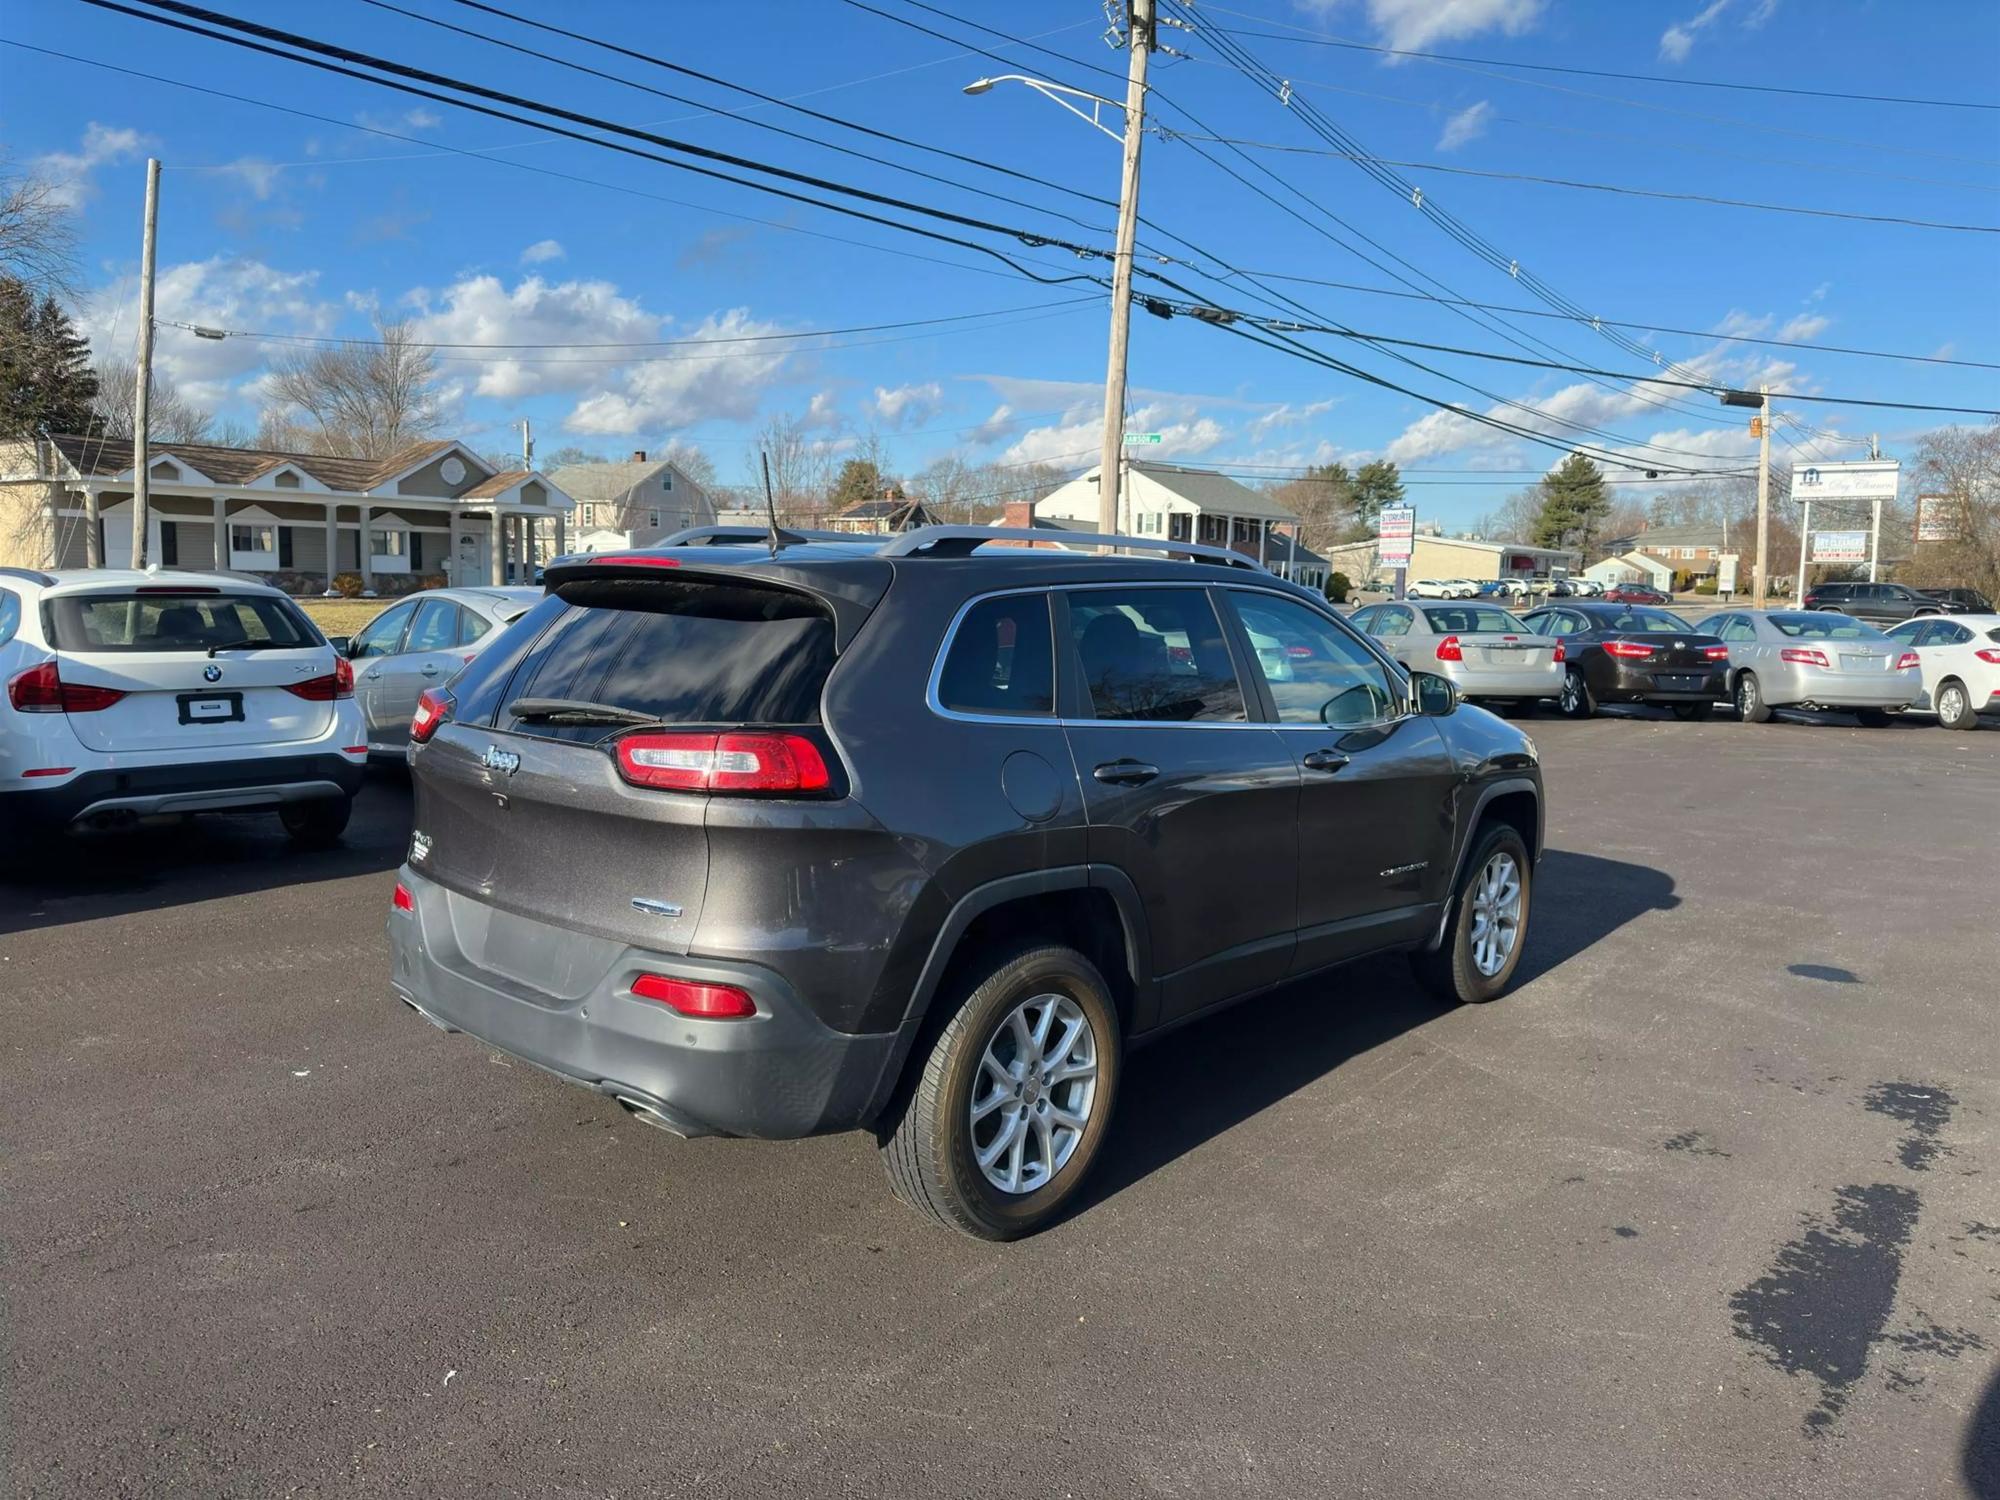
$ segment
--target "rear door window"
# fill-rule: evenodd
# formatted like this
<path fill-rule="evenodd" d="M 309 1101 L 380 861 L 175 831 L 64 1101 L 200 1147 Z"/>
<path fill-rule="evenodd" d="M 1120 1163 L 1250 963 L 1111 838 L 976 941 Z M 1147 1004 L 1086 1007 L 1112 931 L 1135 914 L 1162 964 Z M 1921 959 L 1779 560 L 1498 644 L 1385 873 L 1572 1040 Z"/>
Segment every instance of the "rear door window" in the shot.
<path fill-rule="evenodd" d="M 405 630 L 415 611 L 415 602 L 410 602 L 392 608 L 372 622 L 354 637 L 349 656 L 357 660 L 390 655 L 399 652 Z"/>
<path fill-rule="evenodd" d="M 418 607 L 405 649 L 412 653 L 445 650 L 456 644 L 459 632 L 457 605 L 448 599 L 434 599 L 423 600 Z"/>
<path fill-rule="evenodd" d="M 820 694 L 835 659 L 833 618 L 822 605 L 803 593 L 754 583 L 606 578 L 569 583 L 557 595 L 567 608 L 536 640 L 496 703 L 498 727 L 550 738 L 596 741 L 606 737 L 606 725 L 516 720 L 510 706 L 524 699 L 559 699 L 626 710 L 671 725 L 817 725 Z"/>
<path fill-rule="evenodd" d="M 1382 638 L 1396 638 L 1408 634 L 1414 621 L 1413 612 L 1407 608 L 1397 607 L 1384 607 L 1378 617 L 1372 633 Z"/>
<path fill-rule="evenodd" d="M 165 653 L 237 647 L 304 648 L 321 644 L 310 626 L 288 600 L 266 596 L 153 593 L 58 595 L 47 602 L 54 648 L 77 653 Z"/>
<path fill-rule="evenodd" d="M 1193 588 L 1077 590 L 1068 595 L 1071 640 L 1095 719 L 1170 722 L 1243 722 L 1246 718 L 1244 696 L 1219 622 L 1206 592 Z"/>
<path fill-rule="evenodd" d="M 1048 597 L 1042 593 L 998 596 L 976 603 L 961 619 L 939 672 L 936 694 L 940 707 L 959 713 L 1013 717 L 1054 715 L 1054 662 Z"/>

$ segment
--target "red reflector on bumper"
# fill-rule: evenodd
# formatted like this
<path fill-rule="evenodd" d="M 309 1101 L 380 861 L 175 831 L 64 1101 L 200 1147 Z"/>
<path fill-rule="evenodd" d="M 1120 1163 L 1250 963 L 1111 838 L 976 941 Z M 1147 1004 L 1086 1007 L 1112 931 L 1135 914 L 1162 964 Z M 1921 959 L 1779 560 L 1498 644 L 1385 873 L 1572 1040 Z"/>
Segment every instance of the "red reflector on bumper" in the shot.
<path fill-rule="evenodd" d="M 756 1013 L 755 1003 L 747 992 L 734 986 L 718 985 L 648 974 L 637 977 L 631 985 L 634 996 L 662 1003 L 679 1014 L 694 1018 L 717 1019 L 746 1018 Z"/>
<path fill-rule="evenodd" d="M 394 910 L 409 913 L 414 913 L 414 902 L 412 894 L 406 886 L 399 882 L 395 886 L 392 898 L 392 906 Z"/>
<path fill-rule="evenodd" d="M 48 777 L 66 775 L 73 771 L 75 767 L 48 767 L 23 770 L 20 774 L 23 778 Z"/>

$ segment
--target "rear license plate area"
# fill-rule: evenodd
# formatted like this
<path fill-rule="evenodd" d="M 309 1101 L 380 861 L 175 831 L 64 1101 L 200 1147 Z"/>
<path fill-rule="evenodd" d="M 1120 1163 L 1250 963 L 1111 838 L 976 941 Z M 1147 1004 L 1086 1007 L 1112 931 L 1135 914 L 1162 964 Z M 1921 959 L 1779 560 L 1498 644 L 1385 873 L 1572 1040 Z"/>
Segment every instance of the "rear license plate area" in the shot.
<path fill-rule="evenodd" d="M 245 718 L 242 694 L 238 692 L 216 692 L 212 693 L 185 693 L 177 695 L 178 721 L 181 725 L 188 725 L 243 722 Z"/>
<path fill-rule="evenodd" d="M 1691 692 L 1702 690 L 1705 679 L 1701 673 L 1664 673 L 1655 675 L 1655 683 L 1662 691 Z"/>

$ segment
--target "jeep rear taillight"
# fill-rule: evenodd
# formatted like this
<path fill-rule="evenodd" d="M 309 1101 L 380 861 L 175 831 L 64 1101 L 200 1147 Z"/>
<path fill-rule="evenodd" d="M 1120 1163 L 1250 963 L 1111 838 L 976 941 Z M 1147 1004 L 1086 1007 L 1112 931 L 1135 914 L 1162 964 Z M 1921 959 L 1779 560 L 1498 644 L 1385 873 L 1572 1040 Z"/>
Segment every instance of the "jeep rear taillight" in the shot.
<path fill-rule="evenodd" d="M 818 793 L 828 790 L 832 781 L 819 747 L 804 735 L 782 732 L 646 732 L 626 735 L 614 744 L 620 776 L 632 785 L 658 789 L 723 793 Z"/>
<path fill-rule="evenodd" d="M 439 726 L 451 718 L 455 707 L 455 700 L 448 690 L 441 688 L 429 688 L 422 693 L 410 724 L 409 737 L 414 744 L 424 744 L 433 736 Z"/>
<path fill-rule="evenodd" d="M 57 660 L 51 659 L 17 675 L 8 682 L 8 699 L 17 711 L 79 713 L 99 711 L 114 705 L 126 695 L 122 690 L 62 682 Z"/>

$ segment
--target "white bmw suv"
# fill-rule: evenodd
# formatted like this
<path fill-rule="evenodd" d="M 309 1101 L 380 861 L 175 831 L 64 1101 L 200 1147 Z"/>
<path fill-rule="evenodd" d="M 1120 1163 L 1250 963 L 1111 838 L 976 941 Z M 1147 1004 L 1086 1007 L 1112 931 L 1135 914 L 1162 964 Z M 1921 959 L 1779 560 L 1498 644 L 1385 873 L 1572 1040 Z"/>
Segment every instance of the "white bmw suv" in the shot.
<path fill-rule="evenodd" d="M 330 844 L 344 829 L 367 762 L 366 737 L 349 667 L 292 601 L 275 589 L 240 577 L 156 569 L 41 571 L 0 566 L 0 831 L 116 826 L 145 816 L 266 809 L 277 811 L 288 833 L 301 844 Z"/>

